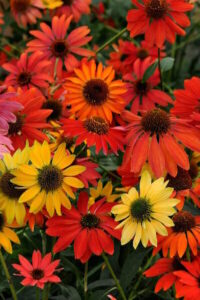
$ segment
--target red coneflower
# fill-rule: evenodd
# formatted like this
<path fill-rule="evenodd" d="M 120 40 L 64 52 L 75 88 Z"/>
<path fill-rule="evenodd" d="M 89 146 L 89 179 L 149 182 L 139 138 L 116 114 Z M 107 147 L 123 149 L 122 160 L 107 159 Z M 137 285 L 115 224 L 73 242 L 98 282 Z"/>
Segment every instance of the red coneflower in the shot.
<path fill-rule="evenodd" d="M 158 293 L 162 288 L 165 292 L 166 291 L 172 287 L 174 283 L 175 284 L 175 288 L 176 290 L 180 289 L 182 285 L 179 281 L 177 277 L 174 273 L 175 271 L 184 270 L 184 266 L 181 263 L 180 259 L 176 257 L 173 258 L 162 258 L 158 260 L 155 264 L 146 271 L 143 274 L 147 277 L 151 277 L 149 278 L 162 275 L 161 276 L 157 282 L 155 288 L 155 293 Z"/>
<path fill-rule="evenodd" d="M 33 24 L 37 22 L 37 18 L 41 18 L 42 16 L 41 12 L 38 10 L 44 8 L 44 6 L 42 2 L 42 0 L 10 0 L 10 4 L 12 13 L 16 21 L 19 25 L 22 24 L 25 28 L 29 22 L 29 24 Z"/>
<path fill-rule="evenodd" d="M 193 78 L 184 81 L 184 89 L 182 90 L 175 90 L 174 93 L 175 97 L 174 108 L 172 109 L 172 113 L 182 118 L 190 119 L 195 126 L 199 128 L 200 128 L 200 105 L 199 101 L 200 97 L 200 78 L 196 77 L 191 77 Z"/>
<path fill-rule="evenodd" d="M 46 122 L 47 117 L 51 114 L 52 110 L 42 109 L 42 106 L 45 100 L 43 96 L 39 93 L 37 89 L 32 88 L 24 92 L 20 92 L 18 96 L 13 99 L 15 101 L 19 103 L 24 107 L 16 113 L 16 122 L 9 124 L 8 135 L 12 142 L 15 149 L 24 149 L 27 139 L 29 142 L 30 147 L 35 140 L 40 141 L 48 140 L 48 138 L 42 131 L 43 129 L 50 128 L 50 125 Z"/>
<path fill-rule="evenodd" d="M 5 82 L 8 86 L 12 86 L 16 89 L 19 87 L 25 90 L 29 89 L 32 87 L 37 87 L 38 89 L 47 88 L 50 82 L 52 82 L 52 78 L 49 74 L 49 67 L 51 66 L 51 62 L 47 60 L 44 60 L 42 52 L 36 52 L 29 56 L 25 53 L 21 54 L 19 60 L 11 63 L 5 63 L 3 66 L 4 69 L 11 73 L 6 77 Z"/>
<path fill-rule="evenodd" d="M 63 215 L 59 217 L 53 217 L 46 222 L 47 228 L 46 233 L 51 236 L 58 236 L 59 238 L 54 246 L 53 251 L 56 253 L 65 249 L 74 241 L 74 251 L 76 259 L 80 259 L 83 264 L 89 259 L 92 254 L 101 255 L 103 251 L 111 255 L 114 253 L 114 243 L 110 236 L 110 235 L 118 239 L 121 239 L 121 230 L 115 229 L 118 224 L 109 214 L 114 204 L 112 203 L 105 203 L 105 199 L 100 200 L 95 202 L 92 206 L 88 207 L 88 194 L 85 192 L 81 192 L 78 199 L 77 210 L 73 205 L 71 210 L 63 209 Z"/>
<path fill-rule="evenodd" d="M 75 22 L 78 22 L 83 14 L 90 14 L 90 5 L 92 1 L 93 0 L 62 0 L 63 4 L 64 5 L 60 7 L 56 10 L 56 14 L 59 16 L 65 14 L 67 17 L 73 15 L 73 18 Z"/>
<path fill-rule="evenodd" d="M 154 108 L 156 104 L 167 107 L 168 103 L 173 103 L 173 102 L 169 95 L 164 92 L 160 90 L 154 88 L 160 83 L 160 74 L 157 68 L 154 73 L 146 80 L 142 80 L 146 70 L 149 68 L 152 63 L 152 59 L 153 58 L 149 57 L 144 60 L 136 60 L 133 66 L 132 72 L 124 76 L 124 80 L 127 80 L 127 92 L 125 96 L 128 103 L 132 101 L 131 111 L 135 113 L 141 110 L 150 110 Z"/>
<path fill-rule="evenodd" d="M 170 43 L 174 43 L 176 34 L 185 35 L 185 31 L 181 27 L 185 28 L 189 26 L 190 22 L 189 18 L 184 13 L 193 9 L 193 5 L 188 3 L 184 0 L 142 0 L 141 3 L 137 0 L 132 0 L 132 3 L 137 7 L 128 12 L 127 19 L 128 24 L 127 28 L 130 32 L 131 37 L 134 37 L 139 34 L 145 34 L 145 39 L 148 43 L 152 44 L 156 44 L 157 48 L 161 48 L 166 40 L 170 42 Z"/>
<path fill-rule="evenodd" d="M 178 298 L 180 298 L 184 297 L 184 300 L 195 300 L 200 299 L 200 288 L 199 284 L 200 272 L 200 257 L 199 255 L 191 262 L 182 262 L 182 264 L 185 269 L 186 270 L 176 271 L 175 270 L 174 275 L 178 277 L 181 286 L 177 288 L 178 294 Z"/>
<path fill-rule="evenodd" d="M 87 44 L 93 37 L 87 35 L 90 33 L 90 29 L 86 26 L 82 26 L 77 28 L 72 31 L 66 36 L 68 28 L 72 20 L 72 16 L 67 18 L 63 15 L 59 18 L 58 16 L 54 16 L 52 20 L 52 25 L 51 29 L 46 23 L 40 23 L 41 31 L 37 30 L 31 30 L 30 33 L 37 38 L 31 41 L 27 44 L 29 52 L 34 52 L 39 50 L 43 52 L 43 58 L 51 61 L 53 66 L 53 71 L 57 60 L 57 64 L 58 74 L 62 71 L 63 61 L 67 71 L 73 71 L 73 69 L 79 65 L 79 62 L 75 56 L 76 55 L 89 57 L 89 56 L 93 55 L 93 52 L 87 49 L 83 49 L 82 46 Z"/>
<path fill-rule="evenodd" d="M 198 255 L 197 254 L 197 250 L 200 245 L 200 216 L 193 216 L 190 212 L 184 211 L 180 211 L 173 215 L 172 219 L 174 223 L 174 227 L 168 228 L 168 236 L 164 237 L 158 236 L 158 246 L 153 249 L 153 256 L 161 250 L 164 257 L 168 257 L 168 253 L 171 258 L 176 256 L 183 257 L 188 247 L 194 256 Z"/>
<path fill-rule="evenodd" d="M 73 137 L 77 137 L 76 141 L 76 145 L 81 145 L 84 141 L 88 147 L 95 146 L 97 155 L 102 149 L 105 155 L 109 154 L 108 153 L 108 146 L 110 147 L 111 151 L 117 155 L 118 150 L 123 151 L 124 147 L 124 127 L 111 127 L 107 121 L 100 117 L 94 117 L 96 116 L 89 118 L 84 121 L 69 119 L 63 119 L 62 121 L 63 125 L 63 129 L 66 136 Z"/>
<path fill-rule="evenodd" d="M 125 120 L 129 122 L 127 129 L 128 131 L 126 140 L 128 145 L 124 157 L 123 165 L 131 163 L 131 171 L 135 173 L 139 173 L 148 158 L 149 164 L 156 177 L 161 177 L 166 170 L 170 175 L 175 176 L 177 175 L 177 165 L 186 170 L 189 170 L 189 159 L 183 147 L 177 142 L 180 141 L 185 146 L 195 151 L 200 152 L 200 141 L 196 129 L 189 125 L 186 120 L 176 118 L 162 110 L 158 109 L 154 109 L 146 112 L 141 116 L 138 116 L 128 111 L 123 112 Z"/>
<path fill-rule="evenodd" d="M 133 68 L 132 66 L 136 59 L 144 60 L 148 57 L 151 57 L 153 62 L 158 56 L 158 51 L 157 47 L 150 45 L 145 41 L 141 41 L 140 45 L 136 45 L 133 43 L 129 41 L 124 41 L 120 39 L 117 46 L 117 44 L 113 44 L 114 52 L 110 52 L 110 58 L 107 62 L 108 65 L 112 65 L 116 72 L 121 73 L 124 75 L 131 72 Z M 165 53 L 162 48 L 160 54 L 161 58 L 165 57 Z"/>
<path fill-rule="evenodd" d="M 53 274 L 56 270 L 56 269 L 60 262 L 60 260 L 58 260 L 52 261 L 52 257 L 51 253 L 46 254 L 42 259 L 42 257 L 41 252 L 38 250 L 34 250 L 32 256 L 32 265 L 24 256 L 20 255 L 19 256 L 19 260 L 20 264 L 12 264 L 13 268 L 15 268 L 18 272 L 19 270 L 19 274 L 14 274 L 17 276 L 25 277 L 24 278 L 21 283 L 22 285 L 27 286 L 36 286 L 39 288 L 43 289 L 45 284 L 49 282 L 53 283 L 57 283 L 61 282 L 60 278 L 56 275 Z"/>

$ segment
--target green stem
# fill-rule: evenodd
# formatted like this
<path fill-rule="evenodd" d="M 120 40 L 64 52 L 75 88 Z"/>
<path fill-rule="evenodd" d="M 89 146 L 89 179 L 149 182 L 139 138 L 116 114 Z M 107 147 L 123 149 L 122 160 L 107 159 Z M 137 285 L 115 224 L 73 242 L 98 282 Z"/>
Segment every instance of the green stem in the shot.
<path fill-rule="evenodd" d="M 123 29 L 119 32 L 106 42 L 100 47 L 98 49 L 96 52 L 96 54 L 102 51 L 103 49 L 111 44 L 118 38 L 126 32 L 126 28 Z"/>
<path fill-rule="evenodd" d="M 2 253 L 0 249 L 0 260 L 6 276 L 10 289 L 13 299 L 13 300 L 17 300 L 18 299 L 16 293 L 12 280 L 10 275 L 5 261 Z"/>
<path fill-rule="evenodd" d="M 161 89 L 163 90 L 163 80 L 162 76 L 161 63 L 161 50 L 162 49 L 158 48 L 158 65 L 160 76 Z"/>
<path fill-rule="evenodd" d="M 40 289 L 36 287 L 36 295 L 35 299 L 38 300 L 40 300 Z"/>
<path fill-rule="evenodd" d="M 121 296 L 121 297 L 123 300 L 127 300 L 127 299 L 125 295 L 124 291 L 120 284 L 120 283 L 115 274 L 111 266 L 107 257 L 103 252 L 102 255 L 102 256 L 108 269 L 109 269 L 109 271 L 115 282 L 118 290 Z"/>
<path fill-rule="evenodd" d="M 44 256 L 46 253 L 46 237 L 45 233 L 41 228 L 40 232 L 42 239 L 42 252 Z"/>
<path fill-rule="evenodd" d="M 189 247 L 187 247 L 186 254 L 187 259 L 190 263 L 191 259 Z"/>
<path fill-rule="evenodd" d="M 87 299 L 88 285 L 88 262 L 86 262 L 85 265 L 84 280 L 84 289 L 85 299 Z"/>
<path fill-rule="evenodd" d="M 42 300 L 48 300 L 48 296 L 50 288 L 50 284 L 46 284 L 43 291 Z"/>

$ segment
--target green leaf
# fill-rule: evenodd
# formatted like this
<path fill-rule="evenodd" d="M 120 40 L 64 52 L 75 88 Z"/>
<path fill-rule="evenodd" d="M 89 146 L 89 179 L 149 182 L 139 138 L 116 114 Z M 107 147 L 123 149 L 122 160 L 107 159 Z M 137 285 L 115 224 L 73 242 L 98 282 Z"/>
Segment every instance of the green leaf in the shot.
<path fill-rule="evenodd" d="M 81 297 L 78 292 L 74 287 L 67 285 L 66 286 L 60 285 L 62 292 L 62 296 L 63 296 L 67 297 L 64 299 L 69 300 L 81 300 Z"/>
<path fill-rule="evenodd" d="M 175 61 L 174 58 L 170 57 L 165 57 L 167 58 L 163 58 L 161 61 L 161 71 L 164 72 L 171 70 L 173 68 L 174 62 Z"/>
<path fill-rule="evenodd" d="M 144 259 L 144 258 L 150 250 L 151 249 L 147 249 L 141 247 L 136 250 L 133 250 L 133 252 L 129 253 L 122 268 L 120 279 L 120 282 L 123 288 L 125 289 L 128 287 L 135 276 Z"/>
<path fill-rule="evenodd" d="M 156 60 L 153 64 L 148 67 L 143 76 L 143 80 L 141 81 L 145 82 L 153 75 L 155 71 L 158 66 L 158 60 Z"/>

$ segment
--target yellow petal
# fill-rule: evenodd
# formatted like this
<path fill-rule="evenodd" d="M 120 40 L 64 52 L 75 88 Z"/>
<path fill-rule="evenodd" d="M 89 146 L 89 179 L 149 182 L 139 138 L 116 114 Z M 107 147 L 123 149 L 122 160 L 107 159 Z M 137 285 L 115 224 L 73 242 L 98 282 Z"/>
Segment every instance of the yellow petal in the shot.
<path fill-rule="evenodd" d="M 140 195 L 141 197 L 145 197 L 151 185 L 151 177 L 148 171 L 144 171 L 142 174 L 140 181 Z"/>
<path fill-rule="evenodd" d="M 72 187 L 77 188 L 83 188 L 84 186 L 83 182 L 77 178 L 73 177 L 64 177 L 63 182 L 64 180 L 64 183 Z"/>
<path fill-rule="evenodd" d="M 129 213 L 129 208 L 128 206 L 123 204 L 118 204 L 120 205 L 116 205 L 112 208 L 111 212 L 114 214 L 120 214 Z"/>
<path fill-rule="evenodd" d="M 74 176 L 78 175 L 82 173 L 86 170 L 86 167 L 77 165 L 74 165 L 64 170 L 63 173 L 64 176 Z"/>
<path fill-rule="evenodd" d="M 33 186 L 37 184 L 37 177 L 31 176 L 24 176 L 20 175 L 22 176 L 16 177 L 10 180 L 13 183 L 22 187 L 29 187 Z"/>
<path fill-rule="evenodd" d="M 44 165 L 49 165 L 50 163 L 51 157 L 50 148 L 47 142 L 48 141 L 44 141 L 41 148 L 41 157 Z"/>
<path fill-rule="evenodd" d="M 146 249 L 148 242 L 149 238 L 147 232 L 143 227 L 142 225 L 142 231 L 141 240 L 143 247 L 145 247 Z M 146 228 L 146 225 L 145 226 Z"/>
<path fill-rule="evenodd" d="M 16 201 L 14 200 L 8 200 L 6 205 L 5 212 L 7 221 L 10 225 L 12 223 L 15 217 L 15 209 Z"/>
<path fill-rule="evenodd" d="M 157 232 L 161 235 L 163 236 L 167 236 L 168 234 L 168 232 L 166 228 L 164 228 L 166 227 L 161 224 L 163 223 L 161 223 L 156 220 L 153 220 L 151 221 L 156 231 Z"/>
<path fill-rule="evenodd" d="M 46 208 L 51 218 L 54 214 L 55 209 L 54 204 L 53 195 L 50 191 L 47 195 L 46 200 Z"/>
<path fill-rule="evenodd" d="M 20 241 L 17 235 L 14 231 L 7 227 L 4 227 L 3 230 L 4 234 L 13 242 L 17 244 L 20 244 Z"/>
<path fill-rule="evenodd" d="M 157 238 L 155 229 L 151 222 L 146 221 L 146 228 L 149 239 L 152 245 L 154 245 L 156 248 L 157 244 Z"/>
<path fill-rule="evenodd" d="M 135 234 L 137 226 L 137 223 L 132 221 L 131 219 L 128 223 L 126 223 L 122 231 L 121 243 L 122 245 L 126 244 L 132 239 Z"/>
<path fill-rule="evenodd" d="M 36 176 L 38 175 L 38 171 L 37 170 L 34 166 L 28 165 L 22 165 L 18 167 L 18 171 L 19 170 L 23 173 L 27 174 L 28 175 Z"/>
<path fill-rule="evenodd" d="M 118 214 L 115 218 L 116 221 L 120 221 L 126 218 L 130 215 L 130 212 L 129 211 L 121 214 Z"/>
<path fill-rule="evenodd" d="M 63 190 L 69 195 L 67 196 L 69 196 L 73 199 L 75 199 L 75 195 L 72 190 L 70 186 L 69 186 L 64 183 L 62 185 Z"/>
<path fill-rule="evenodd" d="M 21 226 L 24 224 L 24 220 L 26 215 L 26 211 L 24 205 L 25 204 L 16 203 L 16 208 L 15 206 L 16 214 L 15 212 L 16 218 L 17 223 Z"/>
<path fill-rule="evenodd" d="M 46 199 L 46 195 L 45 191 L 42 190 L 33 200 L 30 207 L 30 213 L 36 213 L 40 211 L 40 209 L 42 209 L 45 203 Z"/>
<path fill-rule="evenodd" d="M 135 250 L 137 248 L 139 243 L 141 239 L 142 232 L 142 228 L 141 223 L 137 223 L 136 233 L 134 238 L 133 241 L 133 246 Z"/>
<path fill-rule="evenodd" d="M 172 220 L 173 219 L 171 219 L 165 215 L 160 213 L 153 213 L 151 214 L 152 218 L 153 218 L 158 221 L 165 225 L 165 226 L 170 227 L 174 226 L 174 224 Z"/>
<path fill-rule="evenodd" d="M 60 198 L 61 203 L 65 208 L 70 209 L 71 209 L 71 201 L 70 203 L 69 199 L 61 189 L 60 188 L 57 192 L 58 194 L 59 200 Z M 57 204 L 56 208 L 57 206 L 57 213 L 61 215 L 60 208 L 60 206 L 59 208 Z"/>
<path fill-rule="evenodd" d="M 133 200 L 132 200 L 128 194 L 122 194 L 121 197 L 122 201 L 125 205 L 130 206 Z"/>
<path fill-rule="evenodd" d="M 35 167 L 40 169 L 44 166 L 43 161 L 41 155 L 41 145 L 37 142 L 36 141 L 30 151 L 30 159 Z"/>
<path fill-rule="evenodd" d="M 33 186 L 28 189 L 21 195 L 19 199 L 19 203 L 22 203 L 27 202 L 34 198 L 40 191 L 41 189 L 39 185 L 35 185 Z"/>
<path fill-rule="evenodd" d="M 12 252 L 12 246 L 10 241 L 6 235 L 4 233 L 0 232 L 0 245 L 2 245 L 2 246 L 5 250 L 6 251 L 11 254 Z"/>
<path fill-rule="evenodd" d="M 131 200 L 135 200 L 139 198 L 139 195 L 136 189 L 135 188 L 131 188 L 128 193 L 128 195 Z"/>

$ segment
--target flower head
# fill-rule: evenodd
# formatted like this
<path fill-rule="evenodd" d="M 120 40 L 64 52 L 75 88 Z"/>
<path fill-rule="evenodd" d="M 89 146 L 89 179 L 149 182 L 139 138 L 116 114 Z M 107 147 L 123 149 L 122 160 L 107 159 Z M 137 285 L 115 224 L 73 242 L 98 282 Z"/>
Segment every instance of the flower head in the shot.
<path fill-rule="evenodd" d="M 200 295 L 200 289 L 199 285 L 200 271 L 199 264 L 200 266 L 200 257 L 199 255 L 191 262 L 182 262 L 182 264 L 184 268 L 184 270 L 179 270 L 174 272 L 174 274 L 178 279 L 181 285 L 177 290 L 178 294 L 178 298 L 180 298 L 184 297 L 184 300 L 194 300 L 199 299 Z"/>
<path fill-rule="evenodd" d="M 53 217 L 46 222 L 47 228 L 47 234 L 51 236 L 58 236 L 59 238 L 55 245 L 53 250 L 56 253 L 65 249 L 74 241 L 74 251 L 76 259 L 80 259 L 83 263 L 87 261 L 92 254 L 101 255 L 103 251 L 111 255 L 114 253 L 114 243 L 110 236 L 120 239 L 121 235 L 121 231 L 114 228 L 118 225 L 109 214 L 111 209 L 114 204 L 112 203 L 105 203 L 105 199 L 100 200 L 91 206 L 89 208 L 88 203 L 89 198 L 86 192 L 81 192 L 79 196 L 77 207 L 72 206 L 71 210 L 64 209 L 62 217 Z"/>
<path fill-rule="evenodd" d="M 45 8 L 52 10 L 59 7 L 63 5 L 63 4 L 62 0 L 42 0 L 43 2 L 43 6 L 44 4 Z"/>
<path fill-rule="evenodd" d="M 13 242 L 17 244 L 21 244 L 20 243 L 19 239 L 17 235 L 13 230 L 9 228 L 5 218 L 4 214 L 0 213 L 0 246 L 2 246 L 6 252 L 10 253 L 11 255 L 12 251 L 12 246 L 11 242 Z"/>
<path fill-rule="evenodd" d="M 12 13 L 16 21 L 19 25 L 22 24 L 25 28 L 29 22 L 29 24 L 34 24 L 37 22 L 37 18 L 41 18 L 43 16 L 42 15 L 39 9 L 43 9 L 44 7 L 42 0 L 12 0 L 10 1 L 11 9 Z"/>
<path fill-rule="evenodd" d="M 131 37 L 134 37 L 139 34 L 145 34 L 145 40 L 150 44 L 155 44 L 159 48 L 161 48 L 166 40 L 170 42 L 170 43 L 174 43 L 175 41 L 176 34 L 181 35 L 185 35 L 185 32 L 182 28 L 188 27 L 190 24 L 190 20 L 184 13 L 193 9 L 193 5 L 188 3 L 184 0 L 142 0 L 141 4 L 138 0 L 132 0 L 132 3 L 137 7 L 129 11 L 127 17 L 128 26 L 127 27 L 130 32 Z"/>
<path fill-rule="evenodd" d="M 40 144 L 36 141 L 30 151 L 30 157 L 31 165 L 29 164 L 24 165 L 11 172 L 15 177 L 10 181 L 13 183 L 24 188 L 26 191 L 19 197 L 19 203 L 23 203 L 27 202 L 30 206 L 30 213 L 37 213 L 45 206 L 50 216 L 53 216 L 55 211 L 59 215 L 61 215 L 61 205 L 68 209 L 71 209 L 71 203 L 68 197 L 69 195 L 73 200 L 75 197 L 72 188 L 83 188 L 84 186 L 81 180 L 75 177 L 85 171 L 85 167 L 77 165 L 70 166 L 75 159 L 75 155 L 67 155 L 65 148 L 65 144 L 60 145 L 52 157 L 51 156 L 50 147 L 46 141 Z"/>
<path fill-rule="evenodd" d="M 72 15 L 75 22 L 78 22 L 80 19 L 82 15 L 87 14 L 87 15 L 90 14 L 90 5 L 92 1 L 93 0 L 62 0 L 63 4 L 63 5 L 56 10 L 56 14 L 59 16 L 63 15 L 63 14 L 67 16 L 67 17 Z"/>
<path fill-rule="evenodd" d="M 123 151 L 124 147 L 124 129 L 121 127 L 111 127 L 109 123 L 104 119 L 100 117 L 93 116 L 93 117 L 86 119 L 85 121 L 69 119 L 62 119 L 64 133 L 66 136 L 73 137 L 77 137 L 76 142 L 75 140 L 76 145 L 81 145 L 84 141 L 88 147 L 95 146 L 96 148 L 96 153 L 99 153 L 102 149 L 106 156 L 109 152 L 113 152 L 117 155 L 118 150 Z M 109 145 L 110 150 L 107 149 Z"/>
<path fill-rule="evenodd" d="M 35 140 L 41 141 L 48 140 L 48 138 L 42 130 L 45 129 L 50 128 L 50 126 L 47 122 L 47 117 L 51 114 L 52 110 L 46 109 L 41 109 L 44 102 L 44 97 L 40 94 L 36 88 L 32 88 L 24 92 L 20 91 L 19 92 L 16 97 L 13 98 L 13 100 L 19 103 L 23 108 L 15 112 L 16 120 L 15 122 L 9 123 L 8 135 L 12 142 L 15 149 L 23 149 L 26 144 L 27 139 L 31 147 L 34 141 Z"/>
<path fill-rule="evenodd" d="M 166 170 L 171 176 L 176 176 L 178 170 L 177 165 L 185 170 L 189 170 L 189 160 L 187 155 L 182 146 L 177 141 L 181 141 L 183 145 L 195 151 L 200 151 L 200 143 L 197 131 L 185 120 L 176 118 L 164 111 L 156 108 L 145 112 L 142 116 L 138 116 L 130 112 L 126 111 L 123 113 L 124 119 L 130 123 L 127 127 L 128 132 L 127 135 L 127 142 L 128 146 L 125 153 L 124 158 L 123 165 L 130 164 L 131 166 L 131 171 L 138 174 L 140 172 L 147 159 L 152 170 L 156 177 L 164 176 L 163 175 Z"/>
<path fill-rule="evenodd" d="M 123 96 L 126 91 L 125 84 L 120 80 L 114 80 L 115 74 L 114 70 L 111 66 L 103 68 L 102 62 L 97 67 L 94 60 L 93 60 L 89 62 L 83 62 L 80 69 L 74 69 L 76 76 L 74 77 L 69 77 L 65 86 L 68 92 L 67 96 L 72 107 L 71 112 L 76 114 L 81 120 L 85 120 L 89 117 L 100 117 L 106 121 L 111 122 L 112 120 L 112 113 L 114 112 L 119 114 L 122 112 L 125 102 Z"/>
<path fill-rule="evenodd" d="M 2 67 L 6 70 L 11 73 L 6 77 L 5 82 L 6 84 L 12 86 L 17 89 L 19 87 L 24 90 L 27 90 L 36 86 L 39 90 L 48 87 L 50 82 L 52 82 L 52 78 L 49 74 L 49 67 L 51 66 L 51 62 L 43 58 L 43 54 L 38 51 L 29 56 L 27 53 L 22 53 L 18 61 L 5 63 Z"/>
<path fill-rule="evenodd" d="M 158 104 L 162 106 L 167 106 L 168 104 L 173 102 L 169 95 L 162 91 L 154 88 L 160 83 L 159 72 L 157 68 L 154 73 L 146 80 L 143 79 L 146 70 L 151 66 L 152 62 L 152 58 L 150 57 L 143 60 L 136 60 L 133 66 L 133 70 L 131 73 L 127 74 L 123 77 L 127 82 L 127 92 L 125 96 L 128 103 L 132 101 L 131 111 L 135 113 L 142 110 L 150 110 L 154 108 Z"/>
<path fill-rule="evenodd" d="M 164 178 L 160 178 L 153 182 L 151 182 L 151 176 L 146 170 L 142 174 L 140 182 L 140 190 L 139 194 L 135 188 L 131 188 L 128 193 L 121 196 L 122 202 L 112 208 L 112 212 L 116 215 L 115 221 L 122 221 L 117 228 L 123 227 L 121 242 L 122 245 L 126 244 L 133 239 L 133 246 L 136 250 L 140 241 L 146 248 L 149 240 L 154 246 L 157 246 L 157 233 L 163 236 L 167 236 L 167 231 L 166 226 L 170 227 L 174 225 L 173 221 L 169 216 L 173 215 L 176 211 L 173 207 L 180 201 L 176 199 L 169 199 L 174 189 L 166 187 L 167 182 L 164 182 Z"/>
<path fill-rule="evenodd" d="M 14 274 L 18 276 L 24 277 L 24 278 L 21 283 L 22 285 L 27 286 L 36 286 L 39 288 L 43 289 L 45 284 L 50 282 L 53 283 L 58 283 L 61 281 L 59 277 L 53 273 L 57 270 L 56 269 L 60 262 L 60 260 L 58 260 L 52 261 L 52 257 L 51 253 L 46 254 L 42 259 L 42 257 L 41 252 L 38 250 L 34 250 L 32 256 L 32 265 L 24 256 L 20 255 L 19 256 L 19 260 L 20 264 L 15 264 L 11 265 L 18 271 L 19 271 L 19 274 Z"/>
<path fill-rule="evenodd" d="M 184 89 L 180 90 L 175 90 L 174 92 L 175 98 L 174 107 L 171 112 L 175 115 L 184 119 L 190 119 L 194 125 L 198 128 L 200 127 L 200 105 L 199 101 L 200 97 L 200 78 L 196 77 L 191 77 L 193 78 L 184 81 Z"/>
<path fill-rule="evenodd" d="M 5 212 L 6 219 L 9 224 L 13 223 L 14 219 L 21 227 L 24 223 L 24 221 L 26 214 L 26 210 L 24 204 L 18 201 L 24 190 L 18 187 L 9 180 L 14 178 L 10 171 L 17 169 L 21 165 L 28 163 L 29 159 L 29 148 L 27 145 L 22 152 L 19 148 L 13 155 L 5 154 L 2 160 L 0 160 L 0 169 L 1 173 L 0 180 L 0 210 Z"/>
<path fill-rule="evenodd" d="M 52 27 L 50 27 L 45 23 L 40 24 L 41 31 L 35 29 L 29 32 L 36 38 L 28 43 L 28 51 L 34 52 L 39 50 L 43 52 L 43 58 L 48 60 L 52 62 L 52 70 L 54 70 L 56 61 L 57 61 L 57 71 L 59 74 L 63 66 L 63 61 L 67 71 L 73 71 L 73 69 L 79 65 L 79 62 L 75 56 L 76 55 L 85 56 L 89 56 L 93 55 L 93 52 L 87 49 L 83 49 L 82 46 L 87 44 L 93 37 L 88 36 L 90 29 L 86 26 L 82 26 L 77 28 L 72 31 L 66 36 L 68 28 L 70 24 L 72 17 L 65 18 L 67 17 L 64 14 L 60 17 L 54 16 L 52 20 Z"/>
<path fill-rule="evenodd" d="M 159 237 L 158 242 L 158 247 L 153 250 L 154 255 L 162 249 L 163 256 L 167 256 L 169 252 L 169 257 L 173 257 L 177 255 L 182 258 L 185 253 L 188 247 L 195 257 L 197 254 L 197 250 L 200 244 L 200 216 L 193 216 L 190 212 L 186 211 L 178 211 L 173 217 L 174 227 L 168 229 L 168 236 L 163 238 L 164 237 Z"/>
<path fill-rule="evenodd" d="M 100 198 L 105 197 L 107 202 L 113 202 L 121 196 L 118 194 L 113 194 L 113 186 L 111 181 L 107 182 L 104 187 L 103 184 L 101 180 L 99 180 L 98 183 L 97 188 L 92 187 L 91 189 L 90 187 L 90 196 L 89 201 L 90 205 Z"/>
<path fill-rule="evenodd" d="M 155 293 L 158 293 L 162 288 L 165 292 L 166 291 L 172 287 L 174 283 L 175 285 L 176 292 L 179 288 L 180 290 L 181 285 L 179 280 L 177 276 L 173 273 L 181 270 L 181 271 L 185 269 L 182 263 L 179 258 L 175 257 L 173 258 L 162 258 L 160 259 L 152 266 L 146 271 L 145 270 L 144 275 L 147 277 L 151 277 L 160 276 L 159 280 L 157 282 L 155 288 Z"/>

